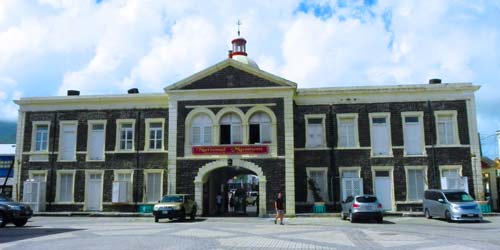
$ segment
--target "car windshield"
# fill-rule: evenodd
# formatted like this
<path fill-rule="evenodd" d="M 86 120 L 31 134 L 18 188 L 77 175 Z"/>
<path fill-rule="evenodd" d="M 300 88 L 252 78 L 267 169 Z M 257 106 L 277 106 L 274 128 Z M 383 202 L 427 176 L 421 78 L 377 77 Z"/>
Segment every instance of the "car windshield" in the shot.
<path fill-rule="evenodd" d="M 470 195 L 465 192 L 454 192 L 450 193 L 445 193 L 445 195 L 448 201 L 453 202 L 465 202 L 474 201 L 474 200 Z"/>
<path fill-rule="evenodd" d="M 183 196 L 179 195 L 168 195 L 170 196 L 166 196 L 162 198 L 161 202 L 183 202 Z"/>
<path fill-rule="evenodd" d="M 0 202 L 5 202 L 12 201 L 10 199 L 0 194 Z"/>
<path fill-rule="evenodd" d="M 357 202 L 362 203 L 372 203 L 377 201 L 377 198 L 372 196 L 363 196 L 361 197 L 357 197 L 356 200 Z"/>

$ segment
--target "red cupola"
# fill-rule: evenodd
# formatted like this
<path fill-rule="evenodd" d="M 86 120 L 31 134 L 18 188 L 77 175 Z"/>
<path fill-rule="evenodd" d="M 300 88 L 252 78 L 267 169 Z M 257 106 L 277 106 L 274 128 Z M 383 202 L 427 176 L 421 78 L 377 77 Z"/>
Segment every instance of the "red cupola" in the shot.
<path fill-rule="evenodd" d="M 246 49 L 246 41 L 244 38 L 240 37 L 239 38 L 233 39 L 232 42 L 232 49 L 229 54 L 229 58 L 233 58 L 233 56 L 239 55 L 243 56 L 247 56 Z"/>

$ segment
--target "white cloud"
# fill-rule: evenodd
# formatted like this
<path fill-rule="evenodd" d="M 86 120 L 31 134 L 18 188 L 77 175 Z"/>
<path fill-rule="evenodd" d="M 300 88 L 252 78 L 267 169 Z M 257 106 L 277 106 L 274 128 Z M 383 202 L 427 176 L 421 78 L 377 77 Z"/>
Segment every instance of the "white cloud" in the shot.
<path fill-rule="evenodd" d="M 14 79 L 7 77 L 0 77 L 0 113 L 3 119 L 12 120 L 16 119 L 18 114 L 18 105 L 14 104 L 12 100 L 21 98 L 22 93 L 16 89 L 18 83 Z"/>

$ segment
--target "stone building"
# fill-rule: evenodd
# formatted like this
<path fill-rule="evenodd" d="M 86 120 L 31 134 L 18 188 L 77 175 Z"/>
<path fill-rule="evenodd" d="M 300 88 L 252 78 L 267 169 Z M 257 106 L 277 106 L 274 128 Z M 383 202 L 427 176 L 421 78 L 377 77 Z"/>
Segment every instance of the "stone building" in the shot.
<path fill-rule="evenodd" d="M 307 179 L 313 179 L 329 211 L 337 210 L 341 201 L 351 194 L 375 193 L 388 211 L 419 209 L 426 188 L 464 188 L 478 199 L 483 199 L 479 148 L 477 132 L 474 93 L 480 87 L 467 83 L 443 83 L 435 78 L 427 84 L 410 85 L 300 89 L 295 83 L 262 70 L 247 56 L 245 38 L 232 40 L 233 49 L 227 59 L 165 88 L 162 94 L 141 94 L 134 89 L 123 95 L 85 96 L 73 91 L 62 97 L 23 98 L 15 102 L 20 106 L 17 137 L 16 198 L 21 199 L 23 181 L 29 179 L 46 180 L 48 209 L 52 211 L 74 210 L 135 211 L 138 205 L 156 202 L 163 195 L 177 193 L 193 194 L 200 208 L 199 213 L 210 214 L 215 194 L 224 190 L 223 184 L 238 173 L 258 175 L 260 215 L 274 211 L 273 200 L 278 192 L 284 192 L 287 214 L 310 212 L 314 201 Z"/>

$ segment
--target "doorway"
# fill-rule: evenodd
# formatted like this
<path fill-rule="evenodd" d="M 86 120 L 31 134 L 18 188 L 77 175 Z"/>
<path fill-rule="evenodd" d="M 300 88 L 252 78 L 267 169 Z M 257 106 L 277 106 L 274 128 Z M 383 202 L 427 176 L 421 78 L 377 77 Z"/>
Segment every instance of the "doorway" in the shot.
<path fill-rule="evenodd" d="M 374 184 L 375 194 L 377 198 L 382 205 L 383 209 L 387 211 L 391 211 L 393 210 L 392 191 L 392 181 L 391 172 L 388 170 L 375 170 L 374 173 Z"/>
<path fill-rule="evenodd" d="M 98 172 L 90 172 L 92 173 L 87 173 L 87 183 L 88 187 L 87 191 L 87 210 L 92 211 L 100 211 L 102 208 L 102 173 Z"/>

